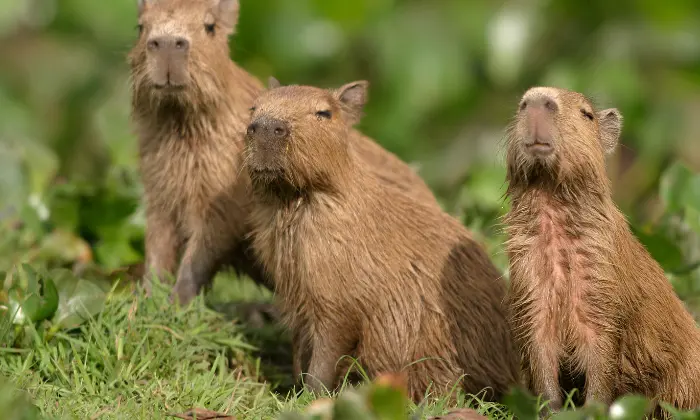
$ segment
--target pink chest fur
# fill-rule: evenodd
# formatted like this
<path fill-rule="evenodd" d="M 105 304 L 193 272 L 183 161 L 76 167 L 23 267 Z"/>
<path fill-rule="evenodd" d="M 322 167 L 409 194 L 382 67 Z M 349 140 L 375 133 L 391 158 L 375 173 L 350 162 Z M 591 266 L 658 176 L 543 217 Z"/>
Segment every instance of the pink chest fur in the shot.
<path fill-rule="evenodd" d="M 594 310 L 591 293 L 594 279 L 590 270 L 589 257 L 585 241 L 568 222 L 568 214 L 564 211 L 555 209 L 549 206 L 543 206 L 540 210 L 534 227 L 537 233 L 529 238 L 525 259 L 521 261 L 529 267 L 521 281 L 532 282 L 527 287 L 531 295 L 529 316 L 535 330 L 535 335 L 555 345 L 559 353 L 573 354 L 582 346 L 588 345 L 595 339 L 596 333 L 590 320 Z"/>

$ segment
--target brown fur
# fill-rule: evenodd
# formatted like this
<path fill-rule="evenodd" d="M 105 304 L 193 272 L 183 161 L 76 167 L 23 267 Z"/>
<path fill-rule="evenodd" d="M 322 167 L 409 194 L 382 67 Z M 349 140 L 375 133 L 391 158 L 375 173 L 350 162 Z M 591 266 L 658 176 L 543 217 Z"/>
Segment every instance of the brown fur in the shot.
<path fill-rule="evenodd" d="M 275 289 L 286 321 L 310 353 L 307 382 L 315 390 L 335 388 L 343 371 L 336 363 L 343 355 L 355 356 L 371 378 L 382 372 L 407 372 L 409 392 L 414 400 L 422 399 L 432 380 L 438 393 L 461 379 L 466 391 L 476 393 L 487 387 L 493 388 L 488 398 L 499 398 L 517 378 L 517 357 L 510 336 L 502 303 L 506 286 L 485 252 L 461 224 L 432 204 L 418 203 L 401 190 L 379 179 L 351 146 L 351 125 L 359 120 L 366 84 L 353 82 L 333 92 L 306 86 L 288 86 L 270 90 L 257 99 L 246 142 L 246 167 L 253 180 L 255 209 L 252 214 L 253 248 L 275 282 Z"/>
<path fill-rule="evenodd" d="M 521 351 L 524 376 L 532 390 L 548 399 L 553 410 L 562 406 L 560 383 L 585 375 L 585 400 L 609 404 L 625 393 L 638 393 L 670 403 L 682 409 L 692 409 L 700 404 L 700 335 L 691 316 L 676 295 L 659 265 L 632 234 L 623 215 L 614 204 L 605 167 L 605 154 L 614 151 L 621 131 L 622 117 L 616 109 L 595 111 L 589 100 L 579 93 L 553 88 L 533 88 L 526 93 L 509 134 L 507 155 L 509 194 L 513 207 L 505 219 L 509 239 L 506 246 L 510 261 L 512 326 Z M 553 150 L 536 157 L 526 145 L 534 142 L 549 143 Z"/>
<path fill-rule="evenodd" d="M 229 57 L 228 37 L 234 30 L 238 15 L 238 0 L 139 0 L 139 23 L 141 35 L 129 55 L 133 82 L 132 112 L 139 139 L 141 170 L 145 193 L 147 219 L 146 234 L 146 256 L 148 271 L 161 276 L 179 269 L 174 294 L 183 303 L 187 303 L 210 281 L 222 264 L 227 263 L 261 283 L 269 284 L 249 252 L 245 236 L 249 230 L 245 223 L 250 205 L 250 179 L 241 167 L 242 137 L 249 120 L 249 108 L 262 87 L 259 81 L 232 62 Z M 410 167 L 366 137 L 353 133 L 357 140 L 355 146 L 378 173 L 384 174 L 384 179 L 402 186 L 418 199 L 437 203 L 427 186 Z M 184 40 L 187 52 L 177 48 L 177 40 Z M 154 39 L 160 43 L 157 49 L 150 44 Z"/>

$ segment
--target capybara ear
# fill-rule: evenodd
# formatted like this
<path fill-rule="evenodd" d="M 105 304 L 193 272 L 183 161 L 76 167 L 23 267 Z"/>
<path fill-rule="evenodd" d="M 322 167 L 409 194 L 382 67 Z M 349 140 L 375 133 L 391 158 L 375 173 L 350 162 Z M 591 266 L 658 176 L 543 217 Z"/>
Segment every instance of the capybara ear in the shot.
<path fill-rule="evenodd" d="M 275 77 L 271 76 L 268 79 L 268 90 L 270 90 L 278 88 L 282 85 L 281 84 Z"/>
<path fill-rule="evenodd" d="M 137 0 L 138 16 L 139 14 L 139 18 L 147 8 L 153 1 L 154 0 Z"/>
<path fill-rule="evenodd" d="M 335 98 L 339 100 L 347 114 L 351 124 L 359 122 L 362 117 L 364 105 L 366 104 L 368 97 L 368 93 L 369 81 L 356 81 L 344 85 L 338 89 L 334 91 Z"/>
<path fill-rule="evenodd" d="M 607 154 L 613 153 L 618 144 L 621 133 L 623 122 L 623 117 L 617 108 L 610 108 L 598 112 L 599 128 L 600 141 L 604 151 Z"/>
<path fill-rule="evenodd" d="M 216 17 L 227 34 L 233 33 L 238 22 L 239 14 L 239 0 L 214 0 L 218 5 L 215 9 Z"/>

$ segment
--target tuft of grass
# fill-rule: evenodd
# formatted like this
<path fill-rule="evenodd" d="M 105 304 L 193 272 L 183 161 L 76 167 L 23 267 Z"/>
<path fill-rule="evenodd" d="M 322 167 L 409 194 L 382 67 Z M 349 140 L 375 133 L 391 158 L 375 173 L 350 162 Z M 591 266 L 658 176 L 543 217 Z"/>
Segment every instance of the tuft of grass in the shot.
<path fill-rule="evenodd" d="M 185 308 L 177 308 L 168 303 L 166 287 L 157 284 L 152 298 L 147 299 L 141 294 L 110 294 L 101 313 L 73 331 L 57 333 L 49 339 L 39 328 L 28 326 L 29 345 L 22 349 L 0 349 L 0 373 L 18 388 L 25 390 L 44 414 L 52 418 L 118 418 L 151 419 L 166 418 L 167 413 L 184 411 L 192 407 L 205 407 L 215 410 L 262 418 L 277 411 L 278 403 L 268 386 L 258 381 L 258 367 L 248 355 L 253 349 L 245 340 L 238 326 L 207 307 L 201 297 Z"/>

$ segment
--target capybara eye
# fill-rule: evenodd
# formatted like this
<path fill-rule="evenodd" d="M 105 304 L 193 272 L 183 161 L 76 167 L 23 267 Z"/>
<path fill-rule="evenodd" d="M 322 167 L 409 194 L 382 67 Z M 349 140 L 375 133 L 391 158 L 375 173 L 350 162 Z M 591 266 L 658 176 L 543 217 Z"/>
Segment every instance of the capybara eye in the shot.
<path fill-rule="evenodd" d="M 332 115 L 331 111 L 327 110 L 323 110 L 325 111 L 320 111 L 316 112 L 316 116 L 320 119 L 329 119 L 333 116 Z"/>
<path fill-rule="evenodd" d="M 212 23 L 213 24 L 204 24 L 205 30 L 209 35 L 214 35 L 215 31 L 215 27 L 216 25 Z"/>
<path fill-rule="evenodd" d="M 138 32 L 140 36 L 143 32 L 143 26 L 142 24 L 138 24 L 136 27 L 136 28 L 138 31 Z"/>
<path fill-rule="evenodd" d="M 519 109 L 522 111 L 526 109 L 527 105 L 527 101 L 522 101 L 522 103 L 520 105 Z"/>
<path fill-rule="evenodd" d="M 584 114 L 582 115 L 591 121 L 595 120 L 594 119 L 594 115 L 590 112 L 585 109 L 581 109 L 581 113 Z"/>
<path fill-rule="evenodd" d="M 256 107 L 254 106 L 250 108 L 249 109 L 250 112 L 254 112 L 256 109 Z"/>

